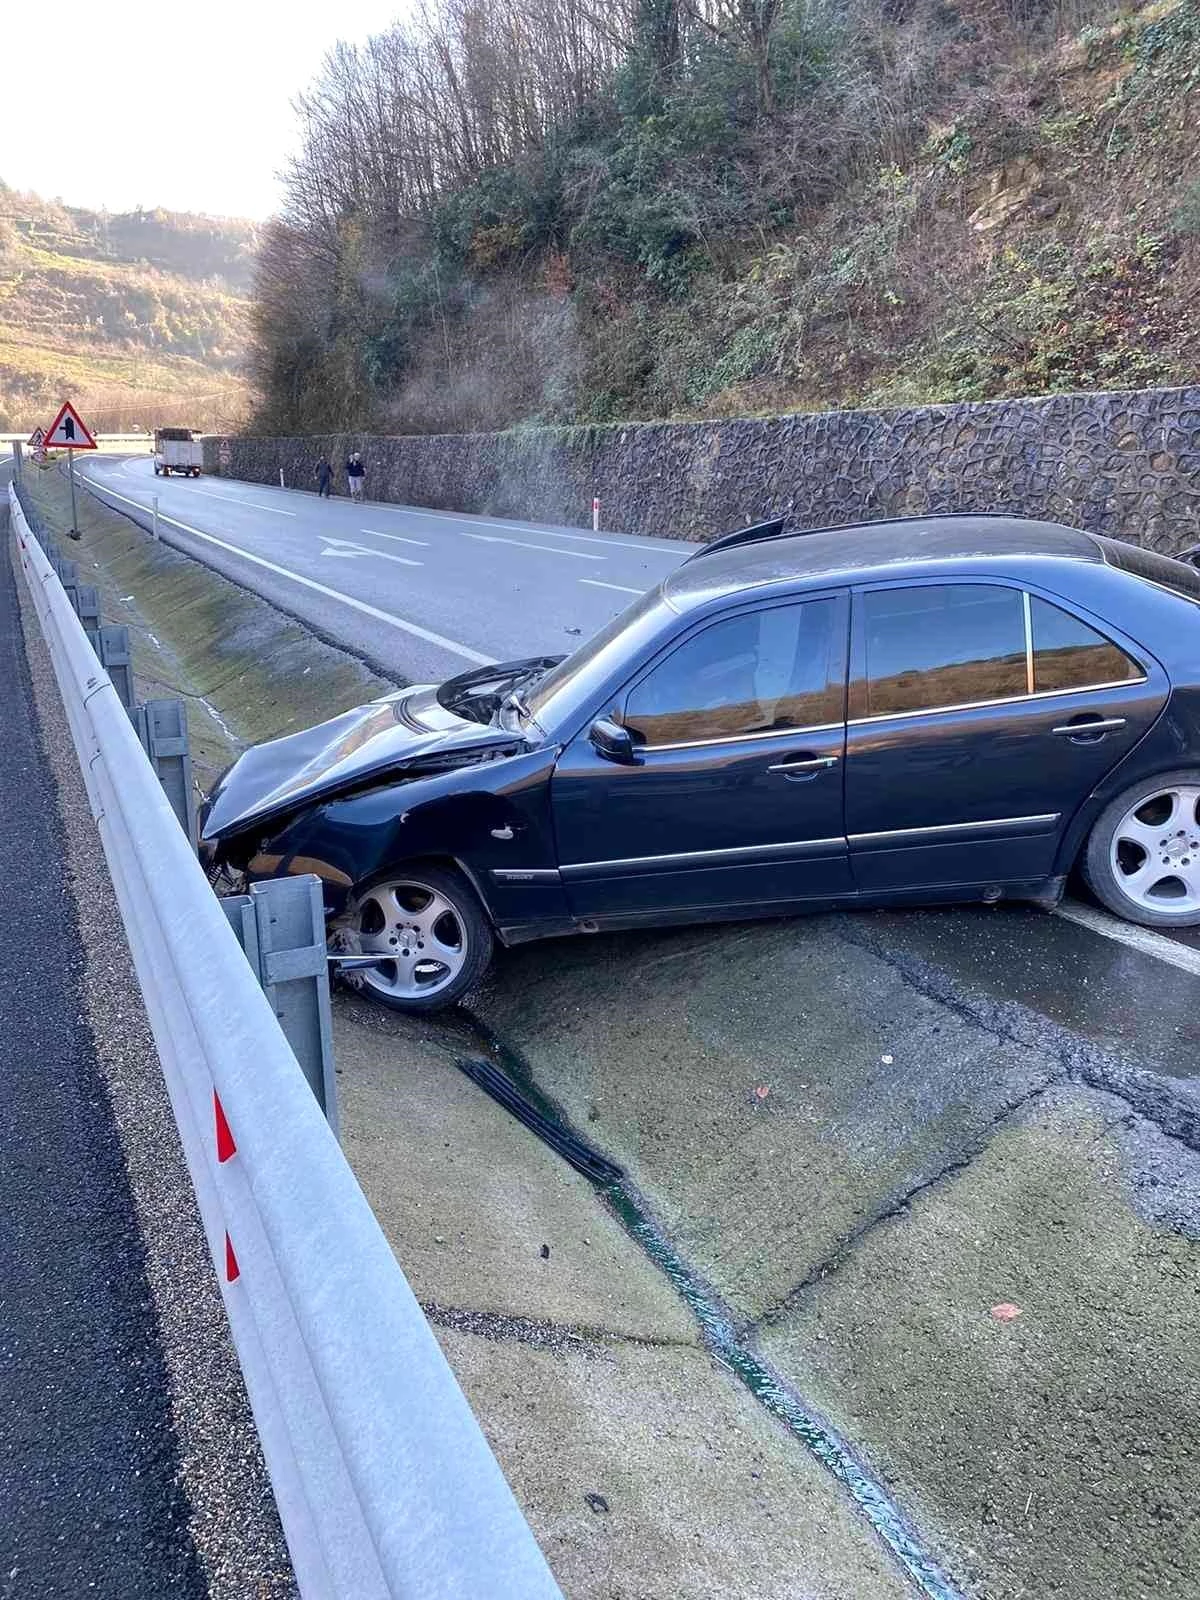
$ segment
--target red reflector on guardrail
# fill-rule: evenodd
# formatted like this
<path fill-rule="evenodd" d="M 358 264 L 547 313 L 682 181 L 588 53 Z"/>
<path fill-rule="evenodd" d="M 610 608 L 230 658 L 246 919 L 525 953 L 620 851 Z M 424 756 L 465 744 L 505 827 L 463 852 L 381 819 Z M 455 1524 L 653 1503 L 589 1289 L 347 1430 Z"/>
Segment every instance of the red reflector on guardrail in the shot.
<path fill-rule="evenodd" d="M 236 1154 L 237 1147 L 232 1135 L 218 1095 L 214 1089 L 213 1097 L 215 1121 L 217 1158 L 219 1163 L 223 1163 Z"/>

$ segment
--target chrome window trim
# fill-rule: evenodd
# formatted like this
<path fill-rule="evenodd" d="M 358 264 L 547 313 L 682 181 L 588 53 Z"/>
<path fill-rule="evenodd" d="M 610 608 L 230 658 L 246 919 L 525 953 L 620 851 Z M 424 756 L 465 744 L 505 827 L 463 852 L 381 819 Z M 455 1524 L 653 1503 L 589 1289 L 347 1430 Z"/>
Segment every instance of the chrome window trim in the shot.
<path fill-rule="evenodd" d="M 831 723 L 726 736 L 720 738 L 686 741 L 654 745 L 646 744 L 634 746 L 638 754 L 648 754 L 654 752 L 701 748 L 713 748 L 732 744 L 769 739 L 803 737 L 808 735 L 840 730 L 845 725 L 841 720 Z"/>
<path fill-rule="evenodd" d="M 1007 705 L 1020 704 L 1072 695 L 1094 693 L 1109 689 L 1137 687 L 1148 682 L 1147 674 L 1142 676 L 1066 689 L 1036 691 L 1032 694 L 982 701 L 958 703 L 907 711 L 880 713 L 848 720 L 847 726 L 858 726 L 864 724 L 900 720 Z"/>
<path fill-rule="evenodd" d="M 1026 670 L 1026 684 L 1027 694 L 1031 696 L 1035 693 L 1034 656 L 1032 635 L 1031 602 L 1030 592 L 1022 588 L 1023 615 L 1025 644 Z"/>
<path fill-rule="evenodd" d="M 846 848 L 847 842 L 844 836 L 767 844 L 729 847 L 710 850 L 650 855 L 628 858 L 616 858 L 597 861 L 563 863 L 560 870 L 563 877 L 584 871 L 602 868 L 622 869 L 676 863 L 701 863 L 736 857 L 746 858 L 746 864 L 753 864 L 756 859 L 771 859 L 789 852 L 812 853 L 824 847 Z"/>
<path fill-rule="evenodd" d="M 1037 824 L 1052 825 L 1060 820 L 1061 813 L 1055 813 L 927 826 L 847 835 L 850 845 L 872 841 L 904 838 L 996 828 L 1012 828 L 1024 825 Z"/>

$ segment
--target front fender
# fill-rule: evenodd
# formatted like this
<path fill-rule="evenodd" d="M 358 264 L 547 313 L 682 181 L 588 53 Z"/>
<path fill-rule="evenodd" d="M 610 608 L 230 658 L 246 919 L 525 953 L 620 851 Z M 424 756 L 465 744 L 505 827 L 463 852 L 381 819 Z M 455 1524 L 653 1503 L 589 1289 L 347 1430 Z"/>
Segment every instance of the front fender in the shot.
<path fill-rule="evenodd" d="M 545 749 L 389 784 L 304 809 L 262 844 L 246 866 L 250 880 L 314 872 L 322 881 L 327 915 L 337 916 L 345 907 L 353 887 L 371 881 L 396 864 L 418 858 L 435 857 L 457 861 L 475 885 L 495 925 L 565 918 L 567 906 L 558 879 L 548 793 L 558 749 Z M 494 874 L 533 871 L 534 880 L 513 881 Z"/>

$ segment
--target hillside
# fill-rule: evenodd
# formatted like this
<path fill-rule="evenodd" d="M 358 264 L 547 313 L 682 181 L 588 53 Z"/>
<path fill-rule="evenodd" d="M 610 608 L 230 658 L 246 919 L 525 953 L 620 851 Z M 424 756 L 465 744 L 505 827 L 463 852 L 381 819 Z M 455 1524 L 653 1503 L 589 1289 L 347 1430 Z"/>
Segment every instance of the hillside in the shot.
<path fill-rule="evenodd" d="M 579 0 L 477 0 L 469 16 L 449 0 L 426 17 L 331 58 L 305 104 L 307 134 L 285 219 L 267 234 L 252 354 L 263 432 L 371 427 L 396 433 L 886 405 L 1195 381 L 1200 362 L 1200 0 L 695 0 L 626 0 L 598 11 Z"/>
<path fill-rule="evenodd" d="M 0 430 L 22 428 L 47 419 L 61 398 L 69 394 L 97 428 L 110 429 L 174 421 L 199 426 L 231 425 L 245 410 L 244 351 L 256 236 L 252 224 L 155 210 L 113 215 L 88 211 L 18 193 L 0 184 Z"/>

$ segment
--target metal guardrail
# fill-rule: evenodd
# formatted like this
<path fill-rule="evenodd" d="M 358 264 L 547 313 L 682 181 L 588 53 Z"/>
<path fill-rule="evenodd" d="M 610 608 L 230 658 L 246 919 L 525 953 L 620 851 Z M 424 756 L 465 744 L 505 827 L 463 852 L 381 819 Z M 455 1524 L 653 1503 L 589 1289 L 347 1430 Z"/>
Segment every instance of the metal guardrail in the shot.
<path fill-rule="evenodd" d="M 560 1592 L 462 1394 L 142 750 L 132 724 L 10 488 L 9 498 L 22 566 L 49 649 L 109 866 L 301 1593 L 309 1600 L 559 1600 Z"/>

